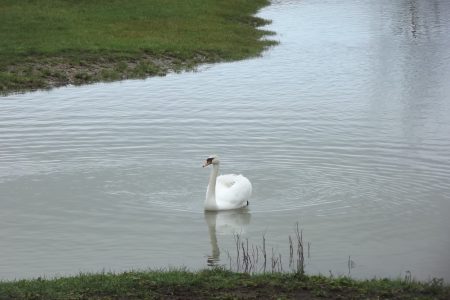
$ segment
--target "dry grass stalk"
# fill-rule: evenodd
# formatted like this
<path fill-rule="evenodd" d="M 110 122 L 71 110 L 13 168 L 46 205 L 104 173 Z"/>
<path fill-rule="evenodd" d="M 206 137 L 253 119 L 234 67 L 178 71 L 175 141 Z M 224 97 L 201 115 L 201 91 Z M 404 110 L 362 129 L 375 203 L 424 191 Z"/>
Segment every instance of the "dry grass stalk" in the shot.
<path fill-rule="evenodd" d="M 227 250 L 226 252 L 228 256 L 230 270 L 247 273 L 256 273 L 260 272 L 265 273 L 269 271 L 273 273 L 284 272 L 283 261 L 282 255 L 276 251 L 272 246 L 270 256 L 269 258 L 268 255 L 266 245 L 266 238 L 264 234 L 262 237 L 262 246 L 255 245 L 250 243 L 248 238 L 242 239 L 241 235 L 235 233 L 234 237 L 236 253 L 235 265 L 232 264 L 233 260 L 232 256 Z M 299 229 L 299 225 L 297 222 L 295 230 L 295 238 L 298 240 L 295 242 L 293 237 L 289 235 L 289 270 L 304 276 L 305 271 L 304 248 L 303 235 L 302 230 Z M 310 243 L 308 243 L 308 258 L 310 255 Z M 267 268 L 270 263 L 269 270 Z"/>

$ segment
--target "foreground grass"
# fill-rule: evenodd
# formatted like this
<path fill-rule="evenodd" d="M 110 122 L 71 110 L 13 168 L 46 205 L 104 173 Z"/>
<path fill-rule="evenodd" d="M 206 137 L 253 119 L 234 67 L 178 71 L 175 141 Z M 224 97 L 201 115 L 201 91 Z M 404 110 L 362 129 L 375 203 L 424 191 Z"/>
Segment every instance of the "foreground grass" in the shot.
<path fill-rule="evenodd" d="M 0 299 L 192 299 L 301 299 L 450 299 L 450 287 L 443 285 L 441 281 L 435 280 L 428 283 L 420 283 L 411 281 L 382 279 L 378 280 L 358 281 L 347 278 L 331 278 L 320 276 L 304 276 L 282 273 L 253 275 L 238 273 L 218 269 L 198 272 L 191 272 L 180 270 L 169 271 L 129 272 L 118 274 L 84 274 L 72 277 L 47 280 L 43 279 L 17 281 L 0 283 Z"/>
<path fill-rule="evenodd" d="M 71 84 L 76 84 L 160 75 L 164 75 L 168 72 L 190 69 L 201 63 L 236 60 L 259 55 L 263 50 L 275 42 L 260 39 L 269 32 L 256 28 L 269 22 L 253 16 L 262 6 L 269 4 L 268 0 L 131 0 L 127 1 L 115 0 L 85 0 L 78 1 L 56 0 L 35 0 L 31 1 L 1 0 L 0 8 L 0 92 L 4 94 L 13 92 Z"/>

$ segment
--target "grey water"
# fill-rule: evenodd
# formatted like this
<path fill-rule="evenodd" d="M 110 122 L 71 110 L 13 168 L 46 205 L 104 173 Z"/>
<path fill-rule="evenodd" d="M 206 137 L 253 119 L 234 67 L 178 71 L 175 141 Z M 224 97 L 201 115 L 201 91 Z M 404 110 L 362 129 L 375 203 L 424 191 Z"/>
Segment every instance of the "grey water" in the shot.
<path fill-rule="evenodd" d="M 360 0 L 356 1 L 305 0 L 301 1 L 275 1 L 258 14 L 274 22 L 266 28 L 276 32 L 272 38 L 281 42 L 258 58 L 236 62 L 202 66 L 199 71 L 146 79 L 72 87 L 0 97 L 0 279 L 48 277 L 90 272 L 173 267 L 207 268 L 209 262 L 228 265 L 227 251 L 233 252 L 236 232 L 258 246 L 264 234 L 269 247 L 283 254 L 289 249 L 288 236 L 293 235 L 297 221 L 311 250 L 305 268 L 309 274 L 348 275 L 359 278 L 412 276 L 423 281 L 437 276 L 450 281 L 450 5 L 447 0 Z M 253 183 L 253 194 L 248 211 L 204 214 L 203 205 L 210 170 L 201 168 L 204 158 L 213 153 L 220 155 L 222 173 L 243 173 Z"/>

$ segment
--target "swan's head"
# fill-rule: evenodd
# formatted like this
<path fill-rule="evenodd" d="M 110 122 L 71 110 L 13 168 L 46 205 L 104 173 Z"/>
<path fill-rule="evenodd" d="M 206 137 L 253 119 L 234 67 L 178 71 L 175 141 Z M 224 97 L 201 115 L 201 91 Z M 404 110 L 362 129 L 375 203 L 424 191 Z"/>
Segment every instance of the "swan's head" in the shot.
<path fill-rule="evenodd" d="M 212 164 L 215 165 L 219 164 L 220 160 L 219 162 L 219 157 L 216 155 L 210 155 L 205 161 L 203 167 L 207 167 L 207 166 Z"/>

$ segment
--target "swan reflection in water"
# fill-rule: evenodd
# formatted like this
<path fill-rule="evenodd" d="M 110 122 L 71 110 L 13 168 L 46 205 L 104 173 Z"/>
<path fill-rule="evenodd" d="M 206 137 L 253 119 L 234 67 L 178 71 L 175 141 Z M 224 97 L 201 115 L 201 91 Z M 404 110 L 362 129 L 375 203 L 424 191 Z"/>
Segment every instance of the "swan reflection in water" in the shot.
<path fill-rule="evenodd" d="M 250 223 L 251 215 L 247 208 L 243 208 L 245 209 L 222 211 L 205 211 L 204 215 L 208 228 L 212 250 L 212 254 L 207 258 L 207 266 L 217 266 L 219 262 L 220 252 L 218 242 L 218 236 L 228 236 L 237 234 L 241 234 L 245 233 L 246 226 Z"/>

